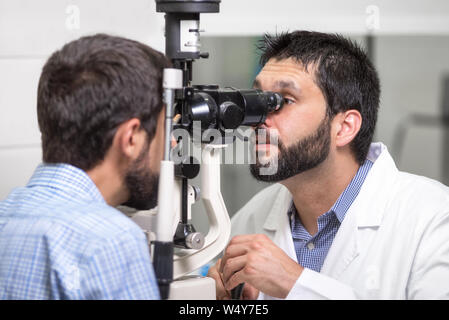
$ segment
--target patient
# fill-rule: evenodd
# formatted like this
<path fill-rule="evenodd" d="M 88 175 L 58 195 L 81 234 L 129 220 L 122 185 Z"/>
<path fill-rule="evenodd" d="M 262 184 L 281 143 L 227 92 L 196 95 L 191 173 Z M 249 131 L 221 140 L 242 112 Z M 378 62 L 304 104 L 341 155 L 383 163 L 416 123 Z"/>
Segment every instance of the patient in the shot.
<path fill-rule="evenodd" d="M 164 111 L 162 107 L 162 70 L 170 64 L 164 55 L 143 44 L 127 39 L 100 34 L 79 39 L 67 44 L 51 56 L 43 68 L 38 88 L 37 115 L 42 138 L 43 163 L 38 166 L 27 185 L 12 191 L 0 206 L 0 299 L 158 299 L 159 295 L 146 239 L 141 229 L 114 207 L 122 203 L 140 210 L 156 206 L 159 167 L 163 153 Z"/>

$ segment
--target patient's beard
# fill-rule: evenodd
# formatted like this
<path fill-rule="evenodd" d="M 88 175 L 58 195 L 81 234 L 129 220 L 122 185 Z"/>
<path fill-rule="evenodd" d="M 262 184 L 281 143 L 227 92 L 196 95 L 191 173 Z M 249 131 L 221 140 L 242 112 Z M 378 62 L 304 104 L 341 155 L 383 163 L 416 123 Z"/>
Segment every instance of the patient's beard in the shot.
<path fill-rule="evenodd" d="M 152 172 L 149 166 L 149 154 L 148 156 L 149 142 L 137 159 L 132 163 L 125 177 L 125 183 L 130 195 L 129 199 L 123 205 L 140 210 L 147 210 L 153 208 L 157 205 L 158 191 L 158 185 L 159 175 Z"/>

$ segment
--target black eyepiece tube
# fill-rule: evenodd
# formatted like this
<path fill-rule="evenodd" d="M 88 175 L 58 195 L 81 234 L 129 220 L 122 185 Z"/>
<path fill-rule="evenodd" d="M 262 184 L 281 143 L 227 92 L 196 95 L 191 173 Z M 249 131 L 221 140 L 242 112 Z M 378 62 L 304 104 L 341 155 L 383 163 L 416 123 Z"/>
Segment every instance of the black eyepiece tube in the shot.
<path fill-rule="evenodd" d="M 202 130 L 211 129 L 235 129 L 240 126 L 256 126 L 264 123 L 268 114 L 280 110 L 283 105 L 283 98 L 279 93 L 273 92 L 263 91 L 259 89 L 242 89 L 226 88 L 222 89 L 217 86 L 207 85 L 197 86 L 194 86 L 194 93 L 189 95 L 186 101 L 185 105 L 190 117 L 190 121 L 200 121 Z"/>
<path fill-rule="evenodd" d="M 265 120 L 268 114 L 281 109 L 283 105 L 283 98 L 279 93 L 264 91 L 256 89 L 250 89 L 246 90 L 240 90 L 245 100 L 245 116 L 241 125 L 251 126 L 255 126 L 263 123 Z"/>

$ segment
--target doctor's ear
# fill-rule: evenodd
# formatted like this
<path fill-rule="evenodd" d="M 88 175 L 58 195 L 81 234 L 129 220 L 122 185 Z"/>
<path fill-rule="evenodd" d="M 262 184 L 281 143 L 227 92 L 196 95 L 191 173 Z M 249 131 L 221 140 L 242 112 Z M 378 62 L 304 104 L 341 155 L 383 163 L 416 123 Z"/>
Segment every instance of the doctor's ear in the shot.
<path fill-rule="evenodd" d="M 362 117 L 360 113 L 356 109 L 352 109 L 347 111 L 339 113 L 334 117 L 335 128 L 336 132 L 335 136 L 336 138 L 336 147 L 342 147 L 347 145 L 353 140 L 360 130 L 362 122 Z"/>

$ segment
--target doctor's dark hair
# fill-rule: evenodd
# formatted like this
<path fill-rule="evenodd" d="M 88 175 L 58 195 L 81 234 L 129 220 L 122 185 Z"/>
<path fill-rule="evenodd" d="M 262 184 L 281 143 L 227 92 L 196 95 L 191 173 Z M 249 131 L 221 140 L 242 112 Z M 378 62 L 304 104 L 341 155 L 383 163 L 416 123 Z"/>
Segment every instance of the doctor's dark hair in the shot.
<path fill-rule="evenodd" d="M 260 62 L 263 67 L 272 58 L 279 60 L 292 58 L 298 62 L 309 72 L 308 66 L 311 66 L 315 72 L 314 76 L 316 84 L 321 90 L 326 100 L 329 119 L 333 118 L 336 114 L 352 109 L 358 110 L 363 118 L 360 130 L 350 145 L 357 161 L 361 164 L 365 161 L 374 134 L 380 98 L 380 84 L 376 70 L 364 51 L 354 42 L 340 35 L 305 31 L 296 31 L 289 33 L 284 33 L 277 35 L 265 35 L 258 47 L 261 52 Z"/>
<path fill-rule="evenodd" d="M 42 141 L 43 161 L 49 163 L 68 163 L 84 170 L 91 169 L 102 161 L 111 145 L 118 126 L 132 118 L 140 119 L 142 127 L 147 133 L 148 141 L 152 140 L 156 130 L 158 115 L 162 109 L 162 69 L 170 65 L 168 59 L 161 53 L 141 43 L 123 38 L 100 34 L 80 38 L 67 44 L 51 55 L 43 68 L 38 87 L 37 112 Z"/>

